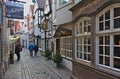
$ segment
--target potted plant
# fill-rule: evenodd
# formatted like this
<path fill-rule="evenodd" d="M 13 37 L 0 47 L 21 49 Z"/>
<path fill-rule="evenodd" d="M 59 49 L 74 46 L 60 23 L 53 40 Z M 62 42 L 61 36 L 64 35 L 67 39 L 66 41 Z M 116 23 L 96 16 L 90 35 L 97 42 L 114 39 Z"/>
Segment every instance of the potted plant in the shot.
<path fill-rule="evenodd" d="M 45 57 L 47 57 L 47 59 L 51 59 L 51 53 L 49 49 L 48 48 L 45 52 Z"/>
<path fill-rule="evenodd" d="M 59 52 L 55 52 L 57 53 L 53 56 L 53 61 L 55 62 L 57 67 L 60 67 L 62 62 L 62 57 Z"/>

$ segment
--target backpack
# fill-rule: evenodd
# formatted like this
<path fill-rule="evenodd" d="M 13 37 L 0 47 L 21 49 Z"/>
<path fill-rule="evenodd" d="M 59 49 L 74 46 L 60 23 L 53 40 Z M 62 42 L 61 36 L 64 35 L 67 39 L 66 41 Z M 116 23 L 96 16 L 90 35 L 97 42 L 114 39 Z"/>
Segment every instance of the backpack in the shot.
<path fill-rule="evenodd" d="M 22 49 L 22 48 L 23 47 L 19 46 L 19 50 L 21 53 Z"/>

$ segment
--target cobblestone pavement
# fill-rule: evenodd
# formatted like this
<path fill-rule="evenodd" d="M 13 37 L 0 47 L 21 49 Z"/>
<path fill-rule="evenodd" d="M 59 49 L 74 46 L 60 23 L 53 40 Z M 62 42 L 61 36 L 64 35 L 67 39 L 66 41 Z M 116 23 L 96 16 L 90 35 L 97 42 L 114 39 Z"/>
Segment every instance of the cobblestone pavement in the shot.
<path fill-rule="evenodd" d="M 29 51 L 27 49 L 23 49 L 23 51 L 21 53 L 21 60 L 17 62 L 16 59 L 17 59 L 15 55 L 15 59 L 14 57 L 15 61 L 14 64 L 10 65 L 8 69 L 5 74 L 4 79 L 70 79 L 70 77 L 71 71 L 70 71 L 67 69 L 63 67 L 59 68 L 56 68 L 55 63 L 54 64 L 52 60 L 46 60 L 42 55 L 41 57 L 40 52 L 38 52 L 38 56 L 34 57 L 36 56 L 31 57 L 30 55 L 29 57 Z"/>

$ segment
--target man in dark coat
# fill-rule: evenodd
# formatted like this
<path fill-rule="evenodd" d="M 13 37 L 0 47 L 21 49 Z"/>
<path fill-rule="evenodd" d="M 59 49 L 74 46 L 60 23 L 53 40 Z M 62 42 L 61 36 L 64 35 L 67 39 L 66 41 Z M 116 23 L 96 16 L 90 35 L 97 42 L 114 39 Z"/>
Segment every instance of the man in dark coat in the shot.
<path fill-rule="evenodd" d="M 35 56 L 37 56 L 38 48 L 38 46 L 36 45 L 34 46 Z"/>
<path fill-rule="evenodd" d="M 22 48 L 20 44 L 19 43 L 18 41 L 15 46 L 15 53 L 17 56 L 17 61 L 21 60 L 20 59 L 20 53 L 22 50 Z"/>

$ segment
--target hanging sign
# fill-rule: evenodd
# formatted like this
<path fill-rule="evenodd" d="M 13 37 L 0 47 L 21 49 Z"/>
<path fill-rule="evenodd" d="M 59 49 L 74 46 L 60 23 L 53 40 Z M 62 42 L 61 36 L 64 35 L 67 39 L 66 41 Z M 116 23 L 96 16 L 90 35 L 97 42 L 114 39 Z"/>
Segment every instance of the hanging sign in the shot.
<path fill-rule="evenodd" d="M 24 19 L 24 5 L 21 3 L 19 3 L 8 1 L 6 3 L 6 16 L 7 18 L 18 19 Z"/>

